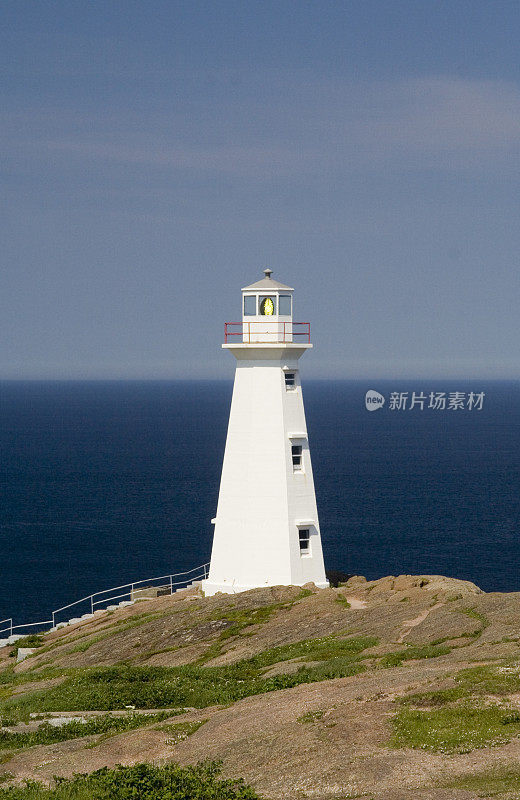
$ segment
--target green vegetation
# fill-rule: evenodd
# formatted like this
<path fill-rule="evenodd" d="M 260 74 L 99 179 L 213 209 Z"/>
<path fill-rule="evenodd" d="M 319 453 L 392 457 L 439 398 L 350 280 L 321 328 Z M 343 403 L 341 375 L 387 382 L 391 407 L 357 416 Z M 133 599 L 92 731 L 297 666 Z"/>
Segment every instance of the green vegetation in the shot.
<path fill-rule="evenodd" d="M 70 654 L 77 652 L 85 652 L 93 645 L 98 642 L 103 640 L 108 637 L 111 633 L 99 633 L 89 638 L 81 637 L 81 641 L 75 645 L 71 648 L 67 650 L 67 653 Z"/>
<path fill-rule="evenodd" d="M 195 766 L 181 767 L 172 763 L 161 767 L 148 764 L 138 764 L 132 767 L 119 766 L 114 769 L 103 768 L 89 775 L 77 775 L 70 779 L 56 779 L 56 786 L 48 789 L 39 783 L 27 782 L 25 786 L 0 788 L 0 800 L 94 800 L 129 800 L 134 797 L 143 800 L 259 800 L 258 795 L 241 780 L 224 780 L 219 777 L 220 765 L 215 763 L 208 763 Z"/>
<path fill-rule="evenodd" d="M 378 643 L 374 637 L 359 637 L 342 640 L 330 636 L 269 649 L 253 657 L 230 665 L 214 667 L 195 664 L 172 667 L 120 665 L 106 667 L 63 670 L 64 680 L 57 685 L 5 699 L 0 704 L 0 714 L 15 719 L 28 719 L 30 713 L 42 713 L 54 711 L 112 710 L 121 709 L 131 705 L 141 709 L 154 708 L 204 707 L 219 704 L 228 704 L 244 697 L 331 678 L 346 677 L 363 671 L 365 667 L 360 661 L 363 650 Z M 313 666 L 301 666 L 297 672 L 266 677 L 261 672 L 270 665 L 291 659 L 323 662 Z"/>
<path fill-rule="evenodd" d="M 515 791 L 515 797 L 520 796 L 520 766 L 513 765 L 509 767 L 505 766 L 478 773 L 474 773 L 458 777 L 448 782 L 442 784 L 442 788 L 464 789 L 469 791 L 480 797 L 488 797 L 508 794 Z"/>
<path fill-rule="evenodd" d="M 115 734 L 134 729 L 163 720 L 171 716 L 170 712 L 163 712 L 159 714 L 140 714 L 134 713 L 121 716 L 112 716 L 108 714 L 91 718 L 84 722 L 80 720 L 74 720 L 60 726 L 53 726 L 48 722 L 44 722 L 35 730 L 25 732 L 21 731 L 14 732 L 0 729 L 0 750 L 11 749 L 20 749 L 40 745 L 44 745 L 97 734 Z"/>
<path fill-rule="evenodd" d="M 403 705 L 412 705 L 419 708 L 424 707 L 440 707 L 455 702 L 460 699 L 469 695 L 462 687 L 458 686 L 449 689 L 437 690 L 404 696 L 400 701 Z"/>
<path fill-rule="evenodd" d="M 308 712 L 304 714 L 297 718 L 297 722 L 304 724 L 312 723 L 318 721 L 322 719 L 325 712 L 322 710 L 315 710 L 317 711 Z"/>
<path fill-rule="evenodd" d="M 347 599 L 343 594 L 339 593 L 335 595 L 335 601 L 340 604 L 344 606 L 346 609 L 350 609 L 351 605 Z"/>
<path fill-rule="evenodd" d="M 294 659 L 309 661 L 324 661 L 341 657 L 353 659 L 363 651 L 378 644 L 378 639 L 369 636 L 353 637 L 346 639 L 342 639 L 332 636 L 306 640 L 277 647 L 266 650 L 248 660 L 248 663 L 257 668 L 264 668 L 276 663 Z"/>
<path fill-rule="evenodd" d="M 208 620 L 213 621 L 224 620 L 230 623 L 197 661 L 198 664 L 204 664 L 220 655 L 222 651 L 224 643 L 232 637 L 253 635 L 251 631 L 243 632 L 247 628 L 265 623 L 278 611 L 288 609 L 301 600 L 313 594 L 310 589 L 302 587 L 297 595 L 293 599 L 254 608 L 237 609 L 225 608 L 213 614 Z"/>
<path fill-rule="evenodd" d="M 14 671 L 14 665 L 10 665 L 1 671 L 0 672 L 0 686 L 4 685 L 11 684 L 17 679 L 17 675 Z"/>
<path fill-rule="evenodd" d="M 84 652 L 92 645 L 112 635 L 132 629 L 143 625 L 150 621 L 175 612 L 174 610 L 169 612 L 148 612 L 137 615 L 133 615 L 131 619 L 127 619 L 117 620 L 104 627 L 100 633 L 94 635 L 90 630 L 84 631 L 80 631 L 77 636 L 67 637 L 65 640 L 58 638 L 46 644 L 44 639 L 42 638 L 38 655 L 50 652 L 60 647 L 78 642 L 79 644 L 67 651 L 68 653 L 79 652 Z M 105 621 L 114 613 L 112 612 L 106 612 L 101 620 Z M 21 644 L 22 640 L 20 640 L 16 643 L 16 647 L 21 646 L 36 646 Z"/>
<path fill-rule="evenodd" d="M 514 663 L 505 663 L 501 665 L 489 665 L 474 667 L 462 670 L 455 676 L 455 680 L 465 689 L 475 694 L 483 695 L 481 694 L 505 695 L 520 691 L 520 664 L 516 662 Z"/>
<path fill-rule="evenodd" d="M 484 705 L 489 699 L 489 695 L 505 697 L 520 690 L 520 665 L 516 663 L 505 663 L 468 668 L 458 672 L 454 677 L 456 685 L 450 688 L 408 695 L 401 699 L 402 710 L 395 717 L 393 742 L 395 746 L 419 747 L 444 752 L 466 752 L 481 747 L 505 743 L 520 734 L 520 715 L 517 710 L 505 708 L 496 704 Z"/>
<path fill-rule="evenodd" d="M 31 683 L 55 678 L 59 678 L 65 675 L 66 670 L 50 667 L 18 673 L 14 672 L 13 668 L 9 668 L 0 672 L 0 717 L 3 717 L 2 711 L 3 705 L 1 701 L 7 699 L 12 694 L 16 687 Z"/>
<path fill-rule="evenodd" d="M 220 634 L 216 641 L 211 644 L 196 663 L 200 664 L 204 664 L 220 655 L 225 641 L 231 638 L 243 635 L 244 629 L 257 625 L 265 623 L 275 612 L 292 606 L 294 602 L 302 597 L 297 597 L 295 601 L 276 603 L 251 609 L 226 609 L 210 617 L 211 621 L 225 620 L 230 623 Z"/>
<path fill-rule="evenodd" d="M 520 715 L 513 710 L 509 711 L 497 705 L 485 706 L 475 706 L 467 704 L 461 704 L 451 707 L 443 707 L 428 711 L 415 710 L 406 707 L 402 708 L 393 720 L 394 728 L 391 744 L 395 747 L 409 747 L 447 753 L 466 753 L 478 748 L 506 743 L 520 734 Z"/>
<path fill-rule="evenodd" d="M 439 656 L 445 655 L 451 652 L 451 648 L 447 646 L 433 645 L 410 646 L 403 650 L 387 654 L 382 657 L 379 663 L 383 668 L 387 668 L 399 666 L 406 660 L 411 660 L 435 658 Z"/>
<path fill-rule="evenodd" d="M 186 739 L 201 727 L 207 720 L 205 719 L 200 721 L 179 723 L 162 726 L 159 726 L 158 729 L 169 733 L 170 737 L 165 741 L 169 746 L 173 746 Z"/>
<path fill-rule="evenodd" d="M 489 620 L 484 615 L 472 608 L 466 608 L 460 609 L 454 609 L 454 613 L 460 613 L 465 615 L 480 622 L 480 627 L 471 632 L 459 634 L 461 637 L 474 638 L 478 638 L 489 625 Z"/>
<path fill-rule="evenodd" d="M 457 685 L 451 688 L 408 695 L 402 698 L 400 702 L 405 705 L 427 708 L 443 706 L 463 700 L 475 700 L 487 695 L 504 697 L 511 694 L 520 692 L 520 665 L 515 662 L 507 662 L 500 664 L 491 664 L 463 669 L 453 676 Z"/>
<path fill-rule="evenodd" d="M 40 648 L 44 642 L 44 638 L 42 634 L 31 634 L 21 638 L 17 640 L 14 646 L 13 654 L 17 652 L 19 648 Z"/>

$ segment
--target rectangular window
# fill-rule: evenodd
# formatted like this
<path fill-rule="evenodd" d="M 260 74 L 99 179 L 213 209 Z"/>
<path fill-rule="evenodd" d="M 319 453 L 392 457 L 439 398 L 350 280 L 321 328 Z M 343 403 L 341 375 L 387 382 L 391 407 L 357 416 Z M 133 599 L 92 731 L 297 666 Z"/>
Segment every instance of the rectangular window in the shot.
<path fill-rule="evenodd" d="M 291 447 L 292 455 L 293 471 L 302 471 L 302 445 L 292 445 Z"/>
<path fill-rule="evenodd" d="M 295 373 L 287 372 L 285 372 L 285 385 L 287 389 L 294 389 L 296 385 L 296 378 Z"/>
<path fill-rule="evenodd" d="M 299 541 L 300 555 L 310 554 L 310 529 L 299 529 Z"/>
<path fill-rule="evenodd" d="M 279 295 L 279 314 L 283 316 L 291 316 L 291 296 L 287 295 Z"/>
<path fill-rule="evenodd" d="M 244 295 L 244 316 L 249 316 L 256 315 L 256 296 L 250 296 Z"/>

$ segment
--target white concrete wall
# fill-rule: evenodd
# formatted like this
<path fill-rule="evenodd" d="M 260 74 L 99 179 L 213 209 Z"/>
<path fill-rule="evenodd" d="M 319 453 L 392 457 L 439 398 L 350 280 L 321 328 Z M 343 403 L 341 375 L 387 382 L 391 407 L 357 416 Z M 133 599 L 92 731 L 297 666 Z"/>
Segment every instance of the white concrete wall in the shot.
<path fill-rule="evenodd" d="M 298 360 L 307 347 L 300 345 L 245 345 L 227 346 L 237 358 L 237 364 L 216 519 L 209 577 L 203 587 L 207 594 L 223 591 L 233 592 L 266 585 L 293 584 L 301 585 L 311 580 L 322 586 L 326 585 L 312 472 L 301 389 L 297 375 L 297 389 L 287 391 L 283 366 L 298 370 Z M 311 556 L 300 556 L 297 520 L 311 520 Z M 303 445 L 304 472 L 293 472 L 291 446 L 292 442 Z M 290 440 L 290 433 L 303 434 L 303 438 Z"/>

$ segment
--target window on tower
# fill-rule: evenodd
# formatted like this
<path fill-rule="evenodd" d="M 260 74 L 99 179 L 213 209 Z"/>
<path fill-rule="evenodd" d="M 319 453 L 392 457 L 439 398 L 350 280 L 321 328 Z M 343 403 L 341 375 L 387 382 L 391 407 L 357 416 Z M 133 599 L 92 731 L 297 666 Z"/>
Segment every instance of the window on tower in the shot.
<path fill-rule="evenodd" d="M 301 472 L 303 467 L 302 449 L 302 445 L 292 445 L 291 448 L 292 453 L 292 457 L 293 471 L 297 472 Z"/>
<path fill-rule="evenodd" d="M 256 315 L 256 299 L 257 299 L 255 295 L 244 295 L 244 316 L 252 316 Z"/>
<path fill-rule="evenodd" d="M 283 316 L 291 316 L 291 295 L 279 295 L 279 314 Z"/>
<path fill-rule="evenodd" d="M 310 529 L 299 529 L 299 543 L 300 555 L 310 555 Z"/>
<path fill-rule="evenodd" d="M 297 388 L 296 387 L 296 374 L 293 372 L 285 372 L 285 385 L 288 390 Z"/>

